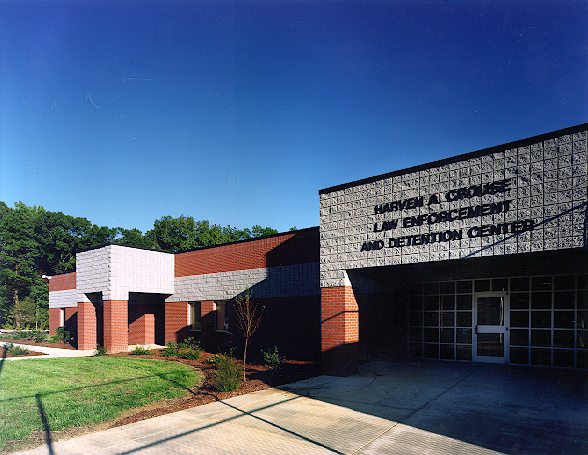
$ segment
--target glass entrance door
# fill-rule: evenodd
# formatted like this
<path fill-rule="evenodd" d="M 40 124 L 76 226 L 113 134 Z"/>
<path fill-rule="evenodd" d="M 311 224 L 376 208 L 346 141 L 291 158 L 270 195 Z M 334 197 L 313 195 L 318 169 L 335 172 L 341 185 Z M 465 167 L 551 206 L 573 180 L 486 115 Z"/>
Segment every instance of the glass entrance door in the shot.
<path fill-rule="evenodd" d="M 497 363 L 508 363 L 508 319 L 509 311 L 508 294 L 505 292 L 485 292 L 474 294 L 474 328 L 473 351 L 473 361 Z"/>

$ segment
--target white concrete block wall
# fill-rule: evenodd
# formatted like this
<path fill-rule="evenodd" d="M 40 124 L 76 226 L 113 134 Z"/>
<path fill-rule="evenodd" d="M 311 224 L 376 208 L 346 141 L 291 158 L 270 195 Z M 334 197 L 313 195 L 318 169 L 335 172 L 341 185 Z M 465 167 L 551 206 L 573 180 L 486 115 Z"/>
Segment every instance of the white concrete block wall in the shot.
<path fill-rule="evenodd" d="M 83 301 L 83 295 L 76 289 L 69 289 L 71 290 L 51 291 L 49 293 L 49 308 L 58 308 L 73 307 L 77 307 L 78 302 Z"/>
<path fill-rule="evenodd" d="M 126 247 L 115 245 L 105 247 L 77 254 L 77 289 L 82 293 L 102 292 L 103 300 L 128 300 L 128 292 L 138 292 L 168 294 L 173 294 L 174 288 L 174 258 L 172 254 Z"/>
<path fill-rule="evenodd" d="M 305 263 L 285 266 L 244 270 L 180 277 L 175 278 L 175 294 L 165 301 L 181 301 L 222 300 L 233 298 L 251 287 L 253 297 L 260 298 L 310 296 L 317 296 L 321 293 L 318 285 L 319 277 L 319 268 L 318 263 Z"/>
<path fill-rule="evenodd" d="M 587 132 L 583 131 L 535 143 L 528 146 L 498 151 L 491 154 L 362 184 L 320 195 L 320 287 L 344 286 L 346 282 L 345 270 L 349 269 L 474 257 L 510 254 L 580 247 L 585 246 L 586 230 L 585 224 L 587 193 Z M 515 235 L 502 235 L 469 239 L 465 234 L 462 240 L 368 251 L 360 251 L 363 242 L 456 229 L 533 218 L 537 226 L 533 231 Z M 376 233 L 373 228 L 375 222 L 505 200 L 512 200 L 511 210 L 505 213 L 417 227 L 402 228 Z M 427 206 L 382 214 L 374 214 L 374 205 L 414 197 L 441 194 L 453 189 L 505 179 L 512 178 L 511 188 L 508 192 L 462 200 L 457 202 L 441 202 L 432 209 Z"/>

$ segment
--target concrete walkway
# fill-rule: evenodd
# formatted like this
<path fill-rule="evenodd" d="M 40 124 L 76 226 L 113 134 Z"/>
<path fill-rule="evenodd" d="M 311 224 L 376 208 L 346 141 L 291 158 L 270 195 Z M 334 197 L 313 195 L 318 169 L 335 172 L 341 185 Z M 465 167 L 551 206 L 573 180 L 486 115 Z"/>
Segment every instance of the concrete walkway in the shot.
<path fill-rule="evenodd" d="M 325 453 L 366 454 L 487 454 L 498 453 L 521 454 L 588 454 L 588 376 L 583 372 L 429 361 L 413 363 L 371 363 L 364 366 L 360 374 L 345 378 L 322 376 L 277 389 L 269 389 L 56 443 L 26 453 L 33 454 L 170 454 L 320 454 Z"/>
<path fill-rule="evenodd" d="M 37 359 L 44 358 L 69 357 L 87 357 L 95 354 L 95 350 L 78 350 L 55 348 L 40 346 L 0 341 L 0 347 L 11 343 L 15 346 L 25 348 L 31 351 L 40 352 L 46 354 L 41 356 L 8 357 L 4 359 L 8 361 L 15 360 Z"/>

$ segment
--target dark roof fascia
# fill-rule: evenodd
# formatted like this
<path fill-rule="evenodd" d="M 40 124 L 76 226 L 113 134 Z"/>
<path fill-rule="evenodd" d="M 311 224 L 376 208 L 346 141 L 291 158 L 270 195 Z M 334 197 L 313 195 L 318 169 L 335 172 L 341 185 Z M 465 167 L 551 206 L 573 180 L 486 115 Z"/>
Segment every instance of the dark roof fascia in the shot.
<path fill-rule="evenodd" d="M 319 190 L 319 194 L 326 194 L 337 191 L 364 184 L 372 183 L 383 179 L 437 167 L 486 155 L 509 148 L 522 147 L 564 135 L 580 132 L 588 129 L 588 123 L 585 123 L 547 133 L 479 150 L 458 155 L 399 170 L 338 185 L 329 187 Z"/>

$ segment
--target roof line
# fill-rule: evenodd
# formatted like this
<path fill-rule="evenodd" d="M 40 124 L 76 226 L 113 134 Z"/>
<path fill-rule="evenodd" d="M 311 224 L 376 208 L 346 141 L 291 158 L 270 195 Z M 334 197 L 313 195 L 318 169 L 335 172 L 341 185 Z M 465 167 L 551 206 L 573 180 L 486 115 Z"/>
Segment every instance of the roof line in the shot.
<path fill-rule="evenodd" d="M 522 147 L 533 143 L 550 139 L 563 135 L 575 133 L 584 130 L 588 130 L 588 123 L 581 124 L 515 141 L 470 152 L 453 156 L 446 158 L 382 174 L 357 180 L 351 182 L 329 187 L 319 190 L 319 194 L 326 194 L 363 184 L 372 183 L 387 178 L 423 170 L 473 158 L 487 155 L 506 148 Z"/>

